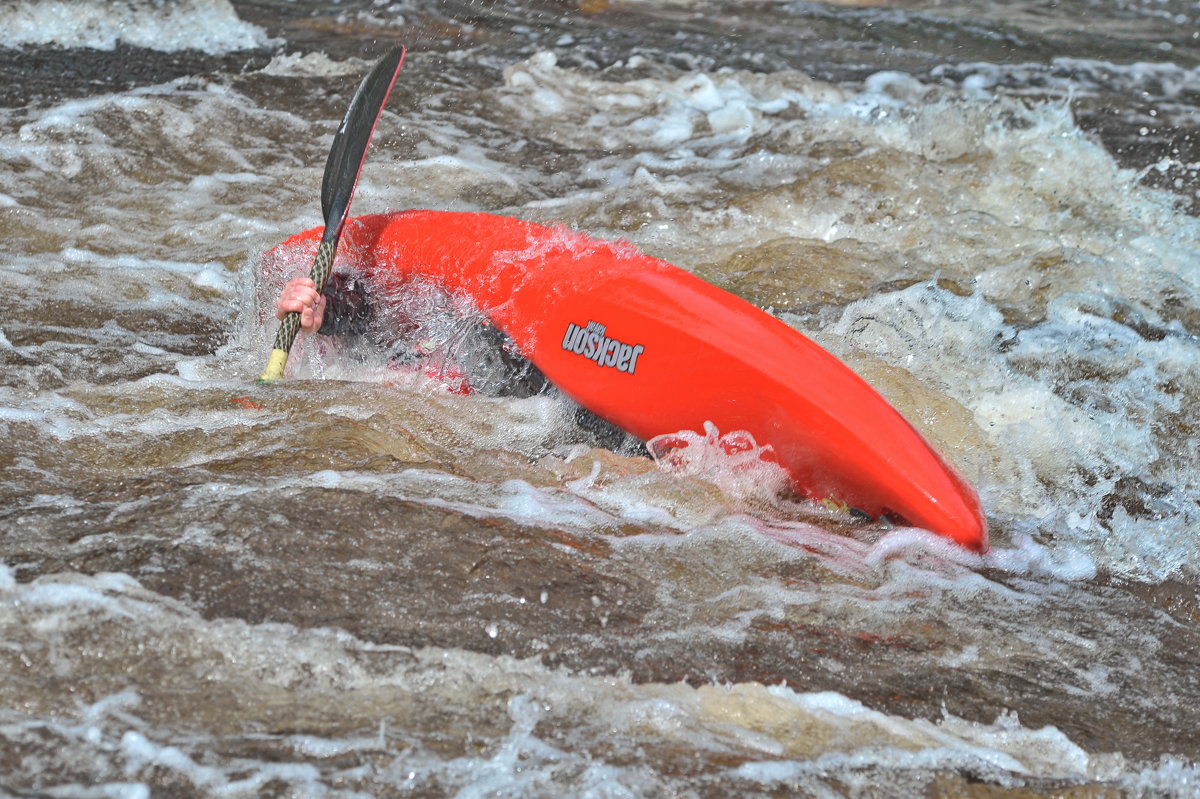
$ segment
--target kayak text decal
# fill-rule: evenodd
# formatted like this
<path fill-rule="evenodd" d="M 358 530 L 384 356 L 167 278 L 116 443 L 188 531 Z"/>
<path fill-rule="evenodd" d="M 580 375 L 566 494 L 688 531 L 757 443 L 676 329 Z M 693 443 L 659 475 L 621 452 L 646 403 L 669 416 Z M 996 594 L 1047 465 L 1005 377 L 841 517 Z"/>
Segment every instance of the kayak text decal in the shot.
<path fill-rule="evenodd" d="M 634 374 L 638 357 L 645 349 L 643 345 L 630 345 L 606 336 L 606 325 L 590 320 L 584 329 L 573 323 L 568 325 L 562 344 L 564 350 L 577 354 L 594 361 L 601 367 L 612 367 L 629 374 Z"/>

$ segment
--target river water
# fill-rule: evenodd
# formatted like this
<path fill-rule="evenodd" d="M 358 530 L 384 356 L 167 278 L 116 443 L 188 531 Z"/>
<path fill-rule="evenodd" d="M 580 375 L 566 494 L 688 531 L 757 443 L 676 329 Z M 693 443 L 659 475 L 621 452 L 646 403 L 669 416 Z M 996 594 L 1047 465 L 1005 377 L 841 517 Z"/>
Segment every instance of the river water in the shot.
<path fill-rule="evenodd" d="M 1200 753 L 1200 4 L 1178 0 L 860 3 L 169 0 L 0 0 L 0 14 L 0 612 L 0 793 L 45 796 L 703 796 L 1199 796 Z M 457 395 L 434 375 L 396 371 L 371 353 L 302 342 L 289 381 L 256 385 L 275 326 L 267 309 L 282 275 L 258 267 L 263 251 L 319 221 L 323 159 L 349 96 L 376 56 L 396 41 L 410 52 L 366 165 L 353 210 L 419 207 L 504 213 L 630 241 L 766 308 L 846 360 L 921 428 L 979 488 L 992 530 L 992 551 L 974 556 L 922 531 L 867 524 L 773 493 L 714 449 L 689 465 L 659 468 L 634 445 L 605 438 L 561 396 Z M 423 298 L 428 325 L 453 344 L 461 302 Z"/>

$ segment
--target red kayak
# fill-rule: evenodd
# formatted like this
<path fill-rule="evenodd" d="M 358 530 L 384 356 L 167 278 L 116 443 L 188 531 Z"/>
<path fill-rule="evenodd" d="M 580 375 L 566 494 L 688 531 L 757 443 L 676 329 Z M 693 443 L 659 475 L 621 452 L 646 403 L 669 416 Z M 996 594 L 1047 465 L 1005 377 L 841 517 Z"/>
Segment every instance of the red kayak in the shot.
<path fill-rule="evenodd" d="M 770 448 L 802 494 L 928 529 L 981 553 L 988 548 L 986 525 L 976 492 L 885 399 L 835 357 L 772 315 L 666 262 L 641 253 L 628 243 L 599 241 L 573 231 L 490 214 L 423 211 L 354 217 L 346 225 L 337 258 L 387 290 L 414 278 L 428 279 L 470 299 L 550 381 L 587 409 L 644 440 L 681 431 L 703 431 L 708 421 L 722 432 L 745 431 Z M 315 252 L 321 228 L 296 235 L 279 246 L 286 251 Z"/>

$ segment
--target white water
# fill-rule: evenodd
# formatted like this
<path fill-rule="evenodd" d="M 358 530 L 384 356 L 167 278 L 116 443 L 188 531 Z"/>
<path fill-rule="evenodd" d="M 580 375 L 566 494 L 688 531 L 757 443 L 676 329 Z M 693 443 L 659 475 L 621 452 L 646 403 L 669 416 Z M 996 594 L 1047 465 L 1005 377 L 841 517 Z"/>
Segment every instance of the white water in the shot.
<path fill-rule="evenodd" d="M 798 694 L 784 687 L 637 685 L 621 677 L 595 678 L 548 669 L 533 661 L 492 658 L 459 651 L 378 646 L 332 630 L 299 630 L 283 625 L 250 626 L 230 620 L 204 621 L 187 607 L 146 591 L 122 575 L 52 578 L 18 586 L 6 570 L 0 601 L 0 629 L 10 643 L 36 638 L 46 643 L 9 668 L 48 670 L 55 674 L 109 673 L 116 667 L 140 683 L 150 670 L 166 670 L 177 687 L 193 682 L 202 697 L 230 696 L 250 707 L 268 706 L 281 695 L 298 708 L 341 707 L 320 711 L 327 734 L 254 734 L 277 753 L 275 762 L 210 765 L 197 760 L 196 742 L 173 744 L 160 740 L 164 697 L 118 689 L 84 708 L 77 722 L 43 721 L 6 725 L 10 739 L 38 735 L 57 741 L 56 761 L 78 760 L 102 778 L 87 788 L 99 795 L 145 795 L 138 783 L 114 778 L 152 768 L 175 783 L 216 795 L 251 795 L 272 780 L 293 792 L 325 794 L 330 780 L 350 789 L 365 777 L 389 775 L 397 787 L 435 780 L 468 796 L 549 796 L 557 789 L 602 796 L 643 795 L 659 778 L 643 769 L 604 766 L 572 751 L 572 736 L 606 736 L 617 749 L 677 745 L 701 751 L 758 752 L 769 760 L 733 767 L 717 778 L 733 785 L 784 786 L 800 791 L 827 790 L 830 772 L 870 785 L 869 770 L 880 767 L 900 776 L 948 768 L 963 769 L 1003 785 L 1012 775 L 1113 780 L 1125 787 L 1178 789 L 1200 777 L 1196 769 L 1171 762 L 1133 776 L 1124 775 L 1120 755 L 1089 755 L 1052 727 L 1026 729 L 1013 714 L 1003 714 L 991 724 L 971 723 L 949 716 L 935 723 L 886 716 L 836 693 Z M 446 760 L 405 738 L 403 717 L 441 702 L 486 708 L 506 731 L 494 752 Z M 349 736 L 336 732 L 340 718 L 365 702 L 378 703 L 379 727 Z M 370 756 L 372 768 L 347 768 L 323 774 L 305 762 L 347 755 Z M 220 726 L 237 721 L 234 709 L 219 703 L 207 709 Z M 154 660 L 128 659 L 131 646 L 160 653 Z M 86 786 L 63 784 L 57 790 L 75 793 Z"/>
<path fill-rule="evenodd" d="M 189 49 L 214 54 L 262 47 L 273 43 L 259 27 L 241 21 L 228 0 L 166 0 L 156 3 L 140 3 L 127 0 L 6 0 L 0 7 L 4 23 L 0 31 L 0 46 L 53 45 L 68 48 L 114 49 L 118 43 L 168 52 Z"/>
<path fill-rule="evenodd" d="M 251 386 L 273 327 L 263 319 L 256 257 L 269 245 L 318 221 L 317 183 L 339 110 L 322 117 L 291 96 L 353 82 L 367 61 L 282 54 L 258 74 L 208 76 L 0 112 L 0 223 L 11 246 L 0 271 L 0 429 L 5 433 L 0 601 L 4 739 L 22 760 L 19 785 L 70 795 L 149 795 L 173 784 L 211 795 L 257 795 L 269 785 L 312 796 L 414 790 L 469 796 L 652 795 L 712 791 L 920 795 L 936 775 L 970 775 L 992 787 L 1019 789 L 1029 779 L 1088 781 L 1143 795 L 1190 795 L 1200 778 L 1193 751 L 1155 742 L 1150 758 L 1077 741 L 1097 717 L 1136 739 L 1135 711 L 1190 721 L 1185 618 L 1120 596 L 1097 576 L 1194 583 L 1200 567 L 1194 402 L 1200 345 L 1184 310 L 1196 308 L 1200 228 L 1172 195 L 1145 187 L 1076 123 L 1070 102 L 1020 100 L 1026 67 L 958 64 L 964 77 L 937 84 L 885 69 L 862 83 L 827 84 L 795 71 L 678 70 L 666 53 L 633 54 L 604 74 L 544 49 L 482 79 L 417 54 L 404 76 L 421 86 L 416 103 L 395 102 L 383 117 L 354 211 L 413 206 L 505 212 L 623 238 L 765 305 L 863 372 L 977 482 L 995 533 L 993 551 L 977 557 L 919 530 L 846 527 L 839 516 L 776 497 L 767 476 L 714 451 L 675 471 L 591 446 L 563 399 L 455 397 L 431 381 L 306 345 L 296 381 L 267 394 Z M 215 51 L 194 31 L 171 45 L 165 31 L 225 27 L 229 51 L 267 41 L 223 3 L 134 9 L 156 46 Z M 1131 91 L 1162 81 L 1162 96 L 1191 91 L 1194 69 L 1093 63 L 1056 92 Z M 477 580 L 460 589 L 454 559 L 425 583 L 441 527 L 413 528 L 412 508 L 446 515 Z M 900 671 L 947 680 L 940 721 L 884 703 L 906 688 Z M 65 22 L 45 42 L 106 48 L 127 35 Z M 422 588 L 382 608 L 367 605 L 370 591 L 412 581 Z M 684 665 L 691 684 L 657 663 L 709 651 L 708 672 Z M 320 625 L 291 621 L 327 601 L 333 610 Z M 118 27 L 126 6 L 86 6 Z M 1063 717 L 1029 722 L 1045 702 Z M 20 3 L 18 11 L 49 14 L 51 3 Z M 361 615 L 337 609 L 356 590 Z M 278 580 L 239 594 L 259 574 Z"/>

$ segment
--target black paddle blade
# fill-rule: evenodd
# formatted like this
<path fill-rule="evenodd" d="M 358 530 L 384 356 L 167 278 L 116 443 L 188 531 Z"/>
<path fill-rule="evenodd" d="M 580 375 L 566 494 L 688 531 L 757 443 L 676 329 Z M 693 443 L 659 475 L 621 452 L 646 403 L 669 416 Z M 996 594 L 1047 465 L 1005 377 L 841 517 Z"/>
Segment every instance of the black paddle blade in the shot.
<path fill-rule="evenodd" d="M 402 65 L 406 49 L 397 45 L 385 54 L 358 87 L 334 139 L 324 172 L 321 196 L 326 238 L 340 236 L 375 127 Z"/>

